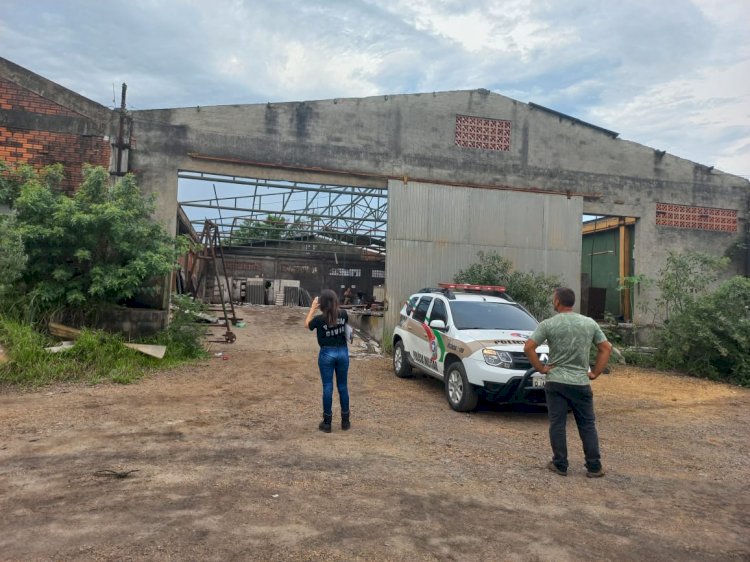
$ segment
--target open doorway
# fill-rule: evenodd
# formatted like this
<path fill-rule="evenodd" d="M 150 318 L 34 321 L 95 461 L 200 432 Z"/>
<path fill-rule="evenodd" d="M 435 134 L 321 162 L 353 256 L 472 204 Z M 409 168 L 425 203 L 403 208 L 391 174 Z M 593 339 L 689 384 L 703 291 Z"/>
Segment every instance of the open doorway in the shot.
<path fill-rule="evenodd" d="M 585 215 L 583 219 L 582 232 L 581 275 L 581 313 L 598 320 L 611 316 L 619 321 L 630 322 L 632 315 L 630 292 L 624 287 L 624 280 L 634 274 L 634 238 L 636 219 L 632 217 L 606 216 L 593 216 Z"/>

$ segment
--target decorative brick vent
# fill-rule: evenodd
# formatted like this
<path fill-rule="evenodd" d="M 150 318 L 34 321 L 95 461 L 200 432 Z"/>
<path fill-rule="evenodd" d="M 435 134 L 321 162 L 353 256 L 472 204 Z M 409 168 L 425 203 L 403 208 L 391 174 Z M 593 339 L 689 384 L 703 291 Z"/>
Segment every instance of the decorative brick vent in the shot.
<path fill-rule="evenodd" d="M 460 115 L 456 115 L 455 144 L 462 147 L 483 149 L 499 151 L 509 151 L 511 143 L 511 121 Z"/>
<path fill-rule="evenodd" d="M 735 210 L 688 206 L 663 203 L 657 203 L 656 214 L 656 225 L 660 226 L 677 228 L 724 232 L 737 232 L 737 211 Z"/>

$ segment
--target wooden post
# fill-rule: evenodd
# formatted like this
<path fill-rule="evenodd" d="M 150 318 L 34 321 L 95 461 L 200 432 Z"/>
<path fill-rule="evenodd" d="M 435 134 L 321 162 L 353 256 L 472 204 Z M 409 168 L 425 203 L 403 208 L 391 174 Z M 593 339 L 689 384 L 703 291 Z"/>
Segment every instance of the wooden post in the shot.
<path fill-rule="evenodd" d="M 630 235 L 624 218 L 620 218 L 619 227 L 619 265 L 620 281 L 621 287 L 624 283 L 624 279 L 632 275 L 630 268 L 631 257 L 630 254 Z M 623 313 L 623 317 L 626 322 L 631 321 L 631 300 L 630 289 L 625 289 L 621 291 L 621 306 Z"/>

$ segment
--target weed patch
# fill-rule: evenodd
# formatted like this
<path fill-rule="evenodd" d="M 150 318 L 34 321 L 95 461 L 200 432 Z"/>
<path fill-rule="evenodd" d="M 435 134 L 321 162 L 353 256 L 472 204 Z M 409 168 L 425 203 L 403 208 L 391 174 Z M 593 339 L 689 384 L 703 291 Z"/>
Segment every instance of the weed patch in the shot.
<path fill-rule="evenodd" d="M 28 324 L 0 316 L 0 341 L 9 360 L 0 365 L 0 383 L 36 387 L 57 382 L 77 381 L 92 384 L 107 382 L 129 384 L 137 381 L 152 370 L 167 368 L 206 356 L 200 341 L 202 329 L 176 323 L 153 338 L 152 342 L 167 345 L 167 354 L 160 360 L 125 347 L 123 338 L 119 335 L 96 330 L 82 330 L 81 335 L 69 349 L 56 353 L 50 353 L 44 348 L 59 344 L 58 340 L 45 335 Z"/>

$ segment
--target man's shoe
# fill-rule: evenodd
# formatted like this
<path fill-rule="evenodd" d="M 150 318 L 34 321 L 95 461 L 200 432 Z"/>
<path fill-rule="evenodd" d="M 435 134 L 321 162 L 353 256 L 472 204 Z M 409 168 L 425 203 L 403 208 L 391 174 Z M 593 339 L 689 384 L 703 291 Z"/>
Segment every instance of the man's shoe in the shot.
<path fill-rule="evenodd" d="M 563 476 L 567 476 L 567 470 L 562 470 L 555 465 L 553 461 L 550 461 L 547 466 L 547 467 L 550 471 L 554 472 L 559 475 Z"/>
<path fill-rule="evenodd" d="M 342 430 L 346 430 L 350 429 L 351 425 L 350 420 L 350 413 L 346 412 L 348 413 L 342 413 L 341 426 Z"/>
<path fill-rule="evenodd" d="M 605 472 L 603 468 L 601 468 L 597 471 L 587 471 L 586 477 L 590 478 L 599 478 L 604 476 Z"/>

